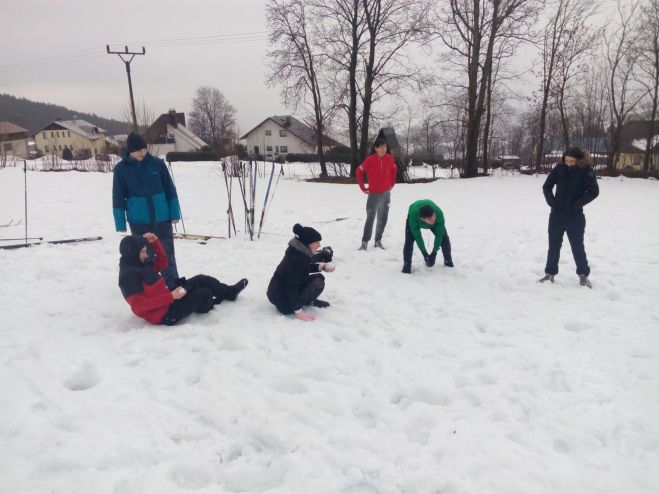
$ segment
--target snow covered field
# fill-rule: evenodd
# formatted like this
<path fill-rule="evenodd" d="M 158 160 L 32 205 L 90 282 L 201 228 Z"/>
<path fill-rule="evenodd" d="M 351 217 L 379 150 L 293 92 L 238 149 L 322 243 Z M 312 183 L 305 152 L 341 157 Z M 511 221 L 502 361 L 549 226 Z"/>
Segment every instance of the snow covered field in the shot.
<path fill-rule="evenodd" d="M 545 262 L 548 209 L 540 192 L 544 176 L 503 176 L 396 186 L 382 251 L 358 252 L 367 199 L 356 186 L 323 184 L 284 179 L 279 184 L 260 241 L 250 242 L 243 233 L 231 240 L 175 241 L 180 275 L 208 273 L 232 283 L 245 275 L 251 282 L 236 303 L 223 303 L 206 316 L 193 316 L 176 328 L 150 326 L 132 315 L 117 286 L 119 235 L 114 232 L 111 210 L 111 174 L 28 172 L 29 234 L 50 239 L 102 235 L 100 242 L 0 251 L 0 493 L 240 493 L 647 494 L 659 493 L 659 282 L 659 182 L 610 178 L 600 180 L 601 196 L 587 208 L 586 248 L 592 268 L 593 291 L 579 286 L 566 239 L 556 284 L 537 284 Z M 318 319 L 309 324 L 278 314 L 264 296 L 269 278 L 282 256 L 295 221 L 316 227 L 335 252 L 336 272 L 326 275 L 329 309 L 313 309 Z M 456 268 L 426 268 L 416 251 L 411 277 L 401 274 L 404 218 L 408 204 L 418 198 L 433 198 L 445 212 Z M 226 196 L 223 178 L 208 164 L 176 164 L 173 168 L 188 232 L 226 235 Z M 0 223 L 23 216 L 23 171 L 0 168 Z M 0 237 L 22 237 L 23 225 L 0 229 Z M 259 181 L 257 209 L 259 216 L 266 181 Z"/>

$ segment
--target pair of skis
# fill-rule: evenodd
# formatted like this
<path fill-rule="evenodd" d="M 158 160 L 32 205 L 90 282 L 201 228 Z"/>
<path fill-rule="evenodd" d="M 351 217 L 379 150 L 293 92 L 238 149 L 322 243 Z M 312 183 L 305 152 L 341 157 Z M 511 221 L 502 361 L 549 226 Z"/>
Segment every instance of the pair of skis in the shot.
<path fill-rule="evenodd" d="M 12 218 L 11 218 L 9 222 L 4 224 L 0 224 L 0 227 L 9 227 L 16 226 L 20 224 L 21 224 L 22 220 L 20 219 L 16 221 Z"/>

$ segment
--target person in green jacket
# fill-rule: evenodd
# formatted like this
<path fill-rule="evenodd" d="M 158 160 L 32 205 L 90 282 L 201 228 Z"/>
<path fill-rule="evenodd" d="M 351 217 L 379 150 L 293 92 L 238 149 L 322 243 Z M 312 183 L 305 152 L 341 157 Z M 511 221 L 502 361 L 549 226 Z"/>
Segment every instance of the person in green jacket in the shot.
<path fill-rule="evenodd" d="M 416 243 L 424 258 L 427 267 L 432 267 L 435 263 L 437 252 L 441 246 L 444 261 L 444 265 L 448 267 L 453 267 L 450 239 L 446 231 L 444 216 L 442 210 L 432 201 L 427 199 L 423 199 L 415 202 L 410 205 L 408 211 L 408 216 L 405 223 L 405 241 L 403 253 L 403 257 L 404 263 L 402 273 L 411 274 L 411 265 L 413 250 L 413 244 Z M 421 229 L 430 229 L 433 233 L 435 237 L 432 252 L 428 254 L 423 238 L 421 234 Z"/>

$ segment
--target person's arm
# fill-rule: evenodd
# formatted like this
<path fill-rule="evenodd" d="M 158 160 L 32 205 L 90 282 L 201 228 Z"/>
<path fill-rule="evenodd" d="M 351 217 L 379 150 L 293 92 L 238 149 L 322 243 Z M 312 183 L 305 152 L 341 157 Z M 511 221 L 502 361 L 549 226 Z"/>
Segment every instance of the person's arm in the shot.
<path fill-rule="evenodd" d="M 366 162 L 366 160 L 364 160 L 360 166 L 356 169 L 356 176 L 358 183 L 359 186 L 362 191 L 363 192 L 367 193 L 369 191 L 368 190 L 365 186 L 363 175 L 365 173 L 364 166 Z"/>
<path fill-rule="evenodd" d="M 421 221 L 417 214 L 410 214 L 408 218 L 408 225 L 418 247 L 421 251 L 425 258 L 427 251 L 421 234 L 420 221 Z"/>
<path fill-rule="evenodd" d="M 161 175 L 163 182 L 163 186 L 169 207 L 170 216 L 170 220 L 174 221 L 178 221 L 181 219 L 180 206 L 175 186 L 166 165 L 161 159 Z"/>
<path fill-rule="evenodd" d="M 445 221 L 443 213 L 439 208 L 432 208 L 435 210 L 436 218 L 435 223 L 432 228 L 435 238 L 433 246 L 433 252 L 435 253 L 439 250 L 444 233 L 445 229 Z"/>
<path fill-rule="evenodd" d="M 555 201 L 555 197 L 553 192 L 553 188 L 556 183 L 556 177 L 557 171 L 559 167 L 557 166 L 551 170 L 547 177 L 547 178 L 542 187 L 543 193 L 545 197 L 547 204 L 551 207 L 553 207 Z"/>
<path fill-rule="evenodd" d="M 149 243 L 149 245 L 153 251 L 154 254 L 153 267 L 155 271 L 160 272 L 167 268 L 168 264 L 168 260 L 167 255 L 161 242 L 158 238 L 154 241 Z"/>
<path fill-rule="evenodd" d="M 586 176 L 586 186 L 584 192 L 574 203 L 574 207 L 580 208 L 586 205 L 594 200 L 599 194 L 599 188 L 595 172 L 592 168 L 588 168 Z"/>
<path fill-rule="evenodd" d="M 115 231 L 122 232 L 126 231 L 126 199 L 123 185 L 117 172 L 116 167 L 113 176 L 113 187 L 112 192 L 113 210 L 113 214 L 115 226 Z"/>
<path fill-rule="evenodd" d="M 397 167 L 395 161 L 395 160 L 392 155 L 391 159 L 392 165 L 390 171 L 390 191 L 394 187 L 396 183 L 397 173 Z"/>

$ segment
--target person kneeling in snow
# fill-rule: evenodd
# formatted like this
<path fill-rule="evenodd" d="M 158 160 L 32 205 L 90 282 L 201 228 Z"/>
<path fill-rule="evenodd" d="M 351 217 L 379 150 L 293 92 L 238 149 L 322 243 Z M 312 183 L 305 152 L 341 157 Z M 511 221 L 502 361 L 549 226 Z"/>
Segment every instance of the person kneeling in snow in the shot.
<path fill-rule="evenodd" d="M 450 240 L 446 231 L 443 212 L 433 201 L 426 199 L 415 201 L 410 205 L 408 211 L 408 216 L 405 222 L 405 241 L 403 254 L 404 262 L 402 273 L 411 274 L 411 265 L 413 250 L 413 246 L 415 241 L 423 256 L 426 266 L 430 267 L 434 266 L 438 249 L 441 248 L 444 259 L 444 265 L 448 267 L 453 267 Z M 428 254 L 421 232 L 422 228 L 431 230 L 435 237 L 432 252 Z"/>
<path fill-rule="evenodd" d="M 247 286 L 248 280 L 244 279 L 231 286 L 221 283 L 214 277 L 203 275 L 197 275 L 188 280 L 181 278 L 177 279 L 177 287 L 170 291 L 160 273 L 168 266 L 167 255 L 162 244 L 156 235 L 149 232 L 141 236 L 133 235 L 123 238 L 120 243 L 119 286 L 125 299 L 131 307 L 134 314 L 154 324 L 174 325 L 192 313 L 206 313 L 224 300 L 235 300 L 238 294 Z M 147 261 L 147 243 L 155 255 L 152 264 Z"/>
<path fill-rule="evenodd" d="M 318 252 L 320 246 L 321 234 L 313 228 L 295 224 L 293 228 L 294 238 L 290 240 L 283 259 L 277 267 L 268 286 L 267 295 L 268 299 L 281 313 L 286 315 L 294 313 L 298 319 L 305 321 L 311 321 L 315 319 L 314 315 L 303 310 L 302 306 L 309 305 L 321 308 L 329 307 L 329 303 L 317 298 L 322 292 L 325 286 L 324 277 L 319 271 L 333 272 L 335 268 L 332 261 L 333 252 L 329 246 Z"/>

